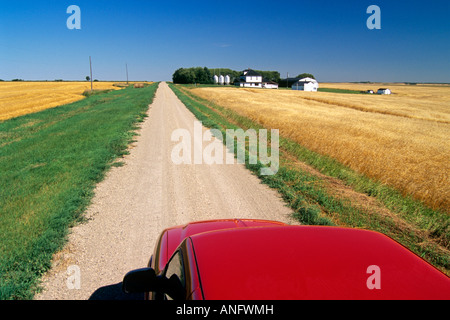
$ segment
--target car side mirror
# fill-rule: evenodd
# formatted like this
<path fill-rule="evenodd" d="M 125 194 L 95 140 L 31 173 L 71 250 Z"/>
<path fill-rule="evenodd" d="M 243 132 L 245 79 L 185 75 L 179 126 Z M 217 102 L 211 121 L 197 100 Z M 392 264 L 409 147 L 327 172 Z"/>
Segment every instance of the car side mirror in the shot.
<path fill-rule="evenodd" d="M 126 274 L 123 280 L 122 286 L 122 290 L 126 293 L 141 293 L 154 291 L 155 292 L 160 291 L 161 287 L 161 281 L 156 275 L 154 270 L 150 268 L 144 268 L 131 271 Z"/>
<path fill-rule="evenodd" d="M 153 268 L 144 268 L 131 271 L 126 274 L 123 280 L 122 287 L 123 292 L 128 293 L 126 294 L 136 293 L 155 292 L 167 294 L 174 300 L 184 300 L 186 293 L 178 277 L 174 275 L 168 279 L 164 276 L 157 276 Z"/>

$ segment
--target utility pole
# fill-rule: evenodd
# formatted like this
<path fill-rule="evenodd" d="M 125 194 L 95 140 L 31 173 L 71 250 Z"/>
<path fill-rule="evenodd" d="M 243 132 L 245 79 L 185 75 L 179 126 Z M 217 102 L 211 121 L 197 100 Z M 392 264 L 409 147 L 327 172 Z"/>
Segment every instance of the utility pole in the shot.
<path fill-rule="evenodd" d="M 93 84 L 92 71 L 92 67 L 91 56 L 89 57 L 90 63 L 90 72 L 91 88 L 91 93 L 93 90 Z"/>
<path fill-rule="evenodd" d="M 289 86 L 288 87 L 289 82 L 289 73 L 287 73 L 287 89 Z"/>
<path fill-rule="evenodd" d="M 128 77 L 128 68 L 126 63 L 126 68 L 127 82 L 127 86 L 129 82 Z"/>

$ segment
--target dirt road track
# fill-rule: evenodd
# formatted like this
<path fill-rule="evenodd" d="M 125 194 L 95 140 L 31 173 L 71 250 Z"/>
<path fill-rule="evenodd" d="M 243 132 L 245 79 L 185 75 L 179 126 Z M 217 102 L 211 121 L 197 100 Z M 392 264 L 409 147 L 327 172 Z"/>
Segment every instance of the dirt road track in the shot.
<path fill-rule="evenodd" d="M 172 131 L 182 128 L 189 130 L 193 136 L 195 118 L 178 99 L 165 82 L 161 83 L 149 111 L 149 116 L 140 129 L 139 136 L 124 160 L 125 166 L 113 168 L 96 188 L 96 195 L 86 214 L 90 221 L 72 229 L 66 248 L 55 256 L 52 269 L 44 278 L 44 291 L 35 298 L 39 300 L 123 299 L 120 288 L 124 274 L 130 270 L 146 266 L 154 248 L 157 237 L 164 228 L 193 221 L 226 218 L 259 218 L 294 223 L 290 217 L 291 210 L 286 207 L 276 192 L 264 185 L 242 165 L 175 165 L 171 159 L 172 148 L 179 142 L 171 142 Z M 69 289 L 67 282 L 74 273 L 67 273 L 69 266 L 77 266 L 80 273 L 80 288 Z"/>

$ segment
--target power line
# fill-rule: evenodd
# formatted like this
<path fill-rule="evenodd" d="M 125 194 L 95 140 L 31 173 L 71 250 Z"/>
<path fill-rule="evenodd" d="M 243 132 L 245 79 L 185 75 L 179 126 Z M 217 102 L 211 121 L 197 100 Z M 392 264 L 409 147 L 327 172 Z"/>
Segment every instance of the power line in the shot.
<path fill-rule="evenodd" d="M 91 88 L 91 93 L 93 90 L 93 86 L 92 71 L 92 67 L 91 56 L 89 57 L 90 63 L 90 72 Z"/>

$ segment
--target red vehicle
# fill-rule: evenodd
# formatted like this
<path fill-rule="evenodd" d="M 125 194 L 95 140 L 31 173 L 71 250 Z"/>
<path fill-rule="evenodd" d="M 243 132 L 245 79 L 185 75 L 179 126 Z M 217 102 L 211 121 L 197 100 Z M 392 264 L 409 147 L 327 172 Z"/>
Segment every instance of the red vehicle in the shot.
<path fill-rule="evenodd" d="M 163 232 L 156 247 L 148 268 L 131 271 L 123 279 L 123 290 L 127 293 L 145 292 L 148 299 L 202 300 L 371 300 L 377 299 L 392 300 L 404 299 L 425 300 L 450 300 L 450 278 L 392 239 L 380 233 L 356 229 L 334 227 L 290 226 L 279 222 L 256 220 L 215 220 L 193 223 L 168 229 Z"/>

